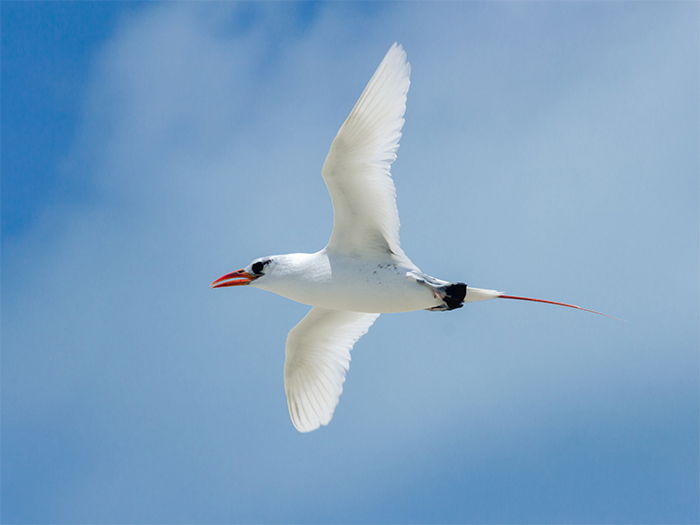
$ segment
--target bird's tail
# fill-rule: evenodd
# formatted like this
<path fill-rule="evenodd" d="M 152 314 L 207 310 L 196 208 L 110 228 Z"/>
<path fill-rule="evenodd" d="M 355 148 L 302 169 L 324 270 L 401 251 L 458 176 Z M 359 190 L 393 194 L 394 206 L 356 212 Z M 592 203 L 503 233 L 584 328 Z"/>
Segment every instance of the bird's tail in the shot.
<path fill-rule="evenodd" d="M 517 296 L 506 295 L 501 293 L 498 298 L 520 300 L 526 301 L 537 302 L 555 305 L 567 307 L 580 310 L 615 319 L 619 319 L 608 314 L 607 314 L 579 306 L 555 301 L 533 298 Z"/>
<path fill-rule="evenodd" d="M 443 299 L 443 304 L 429 309 L 435 311 L 442 311 L 460 308 L 466 303 L 474 302 L 498 298 L 536 302 L 561 306 L 580 310 L 616 319 L 615 317 L 601 312 L 575 305 L 556 301 L 527 297 L 507 295 L 500 291 L 470 287 L 463 283 L 449 283 L 438 288 L 438 294 Z"/>

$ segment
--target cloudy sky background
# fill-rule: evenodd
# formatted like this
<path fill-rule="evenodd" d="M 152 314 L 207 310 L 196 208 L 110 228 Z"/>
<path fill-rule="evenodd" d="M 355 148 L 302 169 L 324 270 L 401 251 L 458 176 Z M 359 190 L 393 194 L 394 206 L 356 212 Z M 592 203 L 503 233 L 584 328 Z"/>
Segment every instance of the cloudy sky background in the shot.
<path fill-rule="evenodd" d="M 698 520 L 698 77 L 698 3 L 196 3 L 2 3 L 2 521 L 6 523 L 221 523 L 225 522 L 694 523 Z M 303 436 L 289 423 L 281 378 L 285 335 L 308 308 L 255 289 L 210 290 L 209 281 L 261 255 L 320 249 L 330 232 L 331 207 L 319 173 L 329 142 L 392 41 L 405 45 L 413 70 L 404 137 L 395 170 L 405 251 L 428 273 L 478 286 L 580 304 L 622 317 L 625 323 L 562 308 L 495 300 L 448 313 L 419 312 L 383 316 L 356 347 L 344 394 L 331 426 Z"/>

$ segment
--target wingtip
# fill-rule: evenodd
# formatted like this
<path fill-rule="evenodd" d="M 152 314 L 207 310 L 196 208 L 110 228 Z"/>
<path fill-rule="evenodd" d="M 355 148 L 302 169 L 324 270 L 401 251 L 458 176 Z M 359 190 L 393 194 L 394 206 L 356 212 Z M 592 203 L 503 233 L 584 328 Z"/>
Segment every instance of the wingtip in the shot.
<path fill-rule="evenodd" d="M 307 434 L 312 432 L 320 428 L 320 425 L 316 426 L 309 427 L 305 427 L 298 425 L 292 420 L 292 422 L 296 431 L 301 434 Z"/>
<path fill-rule="evenodd" d="M 385 55 L 397 54 L 405 60 L 403 61 L 407 61 L 407 54 L 405 49 L 403 45 L 395 41 L 394 41 Z"/>
<path fill-rule="evenodd" d="M 395 41 L 390 47 L 377 70 L 378 72 L 383 66 L 392 68 L 406 78 L 406 84 L 403 96 L 407 94 L 410 83 L 411 65 L 408 59 L 407 53 L 403 45 Z"/>

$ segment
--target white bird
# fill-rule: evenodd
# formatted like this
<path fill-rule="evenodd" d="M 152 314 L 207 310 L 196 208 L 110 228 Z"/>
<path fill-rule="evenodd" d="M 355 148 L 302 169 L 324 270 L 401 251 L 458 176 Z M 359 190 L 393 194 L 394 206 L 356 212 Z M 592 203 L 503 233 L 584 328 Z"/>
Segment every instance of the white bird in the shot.
<path fill-rule="evenodd" d="M 538 299 L 505 295 L 499 291 L 472 287 L 460 282 L 445 281 L 423 273 L 402 250 L 399 241 L 399 221 L 395 189 L 390 170 L 396 155 L 403 125 L 410 70 L 404 49 L 395 42 L 388 51 L 333 140 L 322 169 L 322 175 L 332 200 L 334 215 L 333 229 L 326 247 L 315 253 L 297 253 L 264 257 L 254 260 L 246 267 L 223 276 L 212 283 L 213 288 L 249 285 L 269 291 L 312 307 L 308 314 L 287 334 L 284 382 L 291 422 L 299 432 L 309 432 L 329 423 L 339 400 L 350 361 L 350 352 L 357 340 L 365 334 L 381 313 L 421 310 L 441 311 L 459 308 L 465 303 L 500 298 L 536 301 L 591 311 L 574 305 Z"/>

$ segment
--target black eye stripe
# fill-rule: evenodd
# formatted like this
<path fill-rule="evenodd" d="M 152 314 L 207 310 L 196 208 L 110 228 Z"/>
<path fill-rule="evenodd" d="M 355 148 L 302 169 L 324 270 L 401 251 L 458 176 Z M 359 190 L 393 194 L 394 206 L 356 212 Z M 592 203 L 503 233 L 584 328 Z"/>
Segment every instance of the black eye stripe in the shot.
<path fill-rule="evenodd" d="M 251 268 L 253 272 L 253 273 L 257 275 L 262 274 L 264 266 L 268 264 L 270 261 L 268 260 L 266 261 L 258 261 L 254 263 L 253 264 Z"/>

